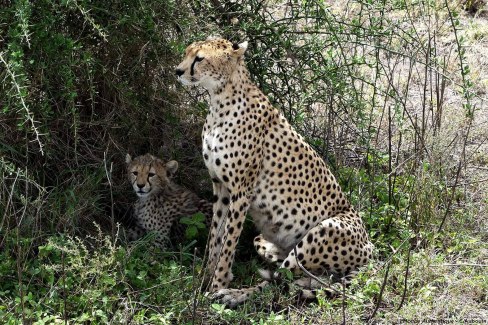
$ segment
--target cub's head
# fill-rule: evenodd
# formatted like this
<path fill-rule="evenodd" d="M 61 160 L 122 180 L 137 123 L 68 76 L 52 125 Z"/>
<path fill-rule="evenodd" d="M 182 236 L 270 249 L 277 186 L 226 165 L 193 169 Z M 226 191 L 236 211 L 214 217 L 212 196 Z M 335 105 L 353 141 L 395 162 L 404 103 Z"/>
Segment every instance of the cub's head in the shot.
<path fill-rule="evenodd" d="M 170 179 L 175 173 L 178 167 L 178 163 L 173 160 L 164 164 L 163 161 L 149 154 L 136 157 L 132 160 L 131 156 L 127 154 L 126 159 L 128 178 L 134 190 L 139 197 L 144 197 L 156 193 L 169 186 L 171 182 Z"/>
<path fill-rule="evenodd" d="M 247 48 L 247 41 L 240 44 L 234 43 L 234 44 L 227 40 L 219 38 L 209 38 L 206 40 L 193 43 L 186 48 L 184 60 L 176 67 L 176 74 L 180 82 L 186 85 L 200 85 L 208 90 L 216 89 L 225 84 L 237 67 L 242 61 L 243 56 Z"/>

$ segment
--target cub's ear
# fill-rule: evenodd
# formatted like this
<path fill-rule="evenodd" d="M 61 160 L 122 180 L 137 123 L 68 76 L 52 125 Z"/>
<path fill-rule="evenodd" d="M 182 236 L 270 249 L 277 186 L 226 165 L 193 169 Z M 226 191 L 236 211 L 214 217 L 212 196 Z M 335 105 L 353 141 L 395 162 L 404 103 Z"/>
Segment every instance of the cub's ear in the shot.
<path fill-rule="evenodd" d="M 130 154 L 127 153 L 125 159 L 125 161 L 127 165 L 131 163 L 132 162 L 132 158 L 131 158 Z"/>
<path fill-rule="evenodd" d="M 246 41 L 239 44 L 238 43 L 234 43 L 232 47 L 233 48 L 233 52 L 235 56 L 239 57 L 243 56 L 246 51 L 248 46 L 248 42 Z"/>
<path fill-rule="evenodd" d="M 174 160 L 170 160 L 172 161 L 167 162 L 165 167 L 167 172 L 167 176 L 170 177 L 174 176 L 178 168 L 178 162 Z"/>

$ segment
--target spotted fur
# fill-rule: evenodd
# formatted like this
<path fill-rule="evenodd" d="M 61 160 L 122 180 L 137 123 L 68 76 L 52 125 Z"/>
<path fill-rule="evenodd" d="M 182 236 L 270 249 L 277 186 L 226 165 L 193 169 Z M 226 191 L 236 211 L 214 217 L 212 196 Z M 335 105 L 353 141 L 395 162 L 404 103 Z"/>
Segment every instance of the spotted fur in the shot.
<path fill-rule="evenodd" d="M 269 281 L 265 281 L 256 287 L 245 289 L 226 289 L 233 277 L 231 269 L 246 213 L 250 214 L 260 234 L 254 241 L 255 248 L 264 259 L 296 273 L 300 273 L 299 262 L 309 271 L 315 274 L 333 273 L 346 274 L 364 264 L 371 258 L 373 248 L 361 218 L 348 201 L 334 177 L 322 159 L 293 128 L 283 116 L 251 80 L 243 59 L 248 43 L 235 44 L 223 39 L 209 39 L 188 45 L 183 60 L 175 71 L 179 79 L 184 85 L 200 85 L 210 92 L 210 108 L 202 133 L 203 157 L 213 182 L 215 200 L 209 245 L 209 259 L 207 267 L 211 292 L 231 306 L 245 301 L 253 292 L 262 290 Z"/>
<path fill-rule="evenodd" d="M 172 179 L 178 167 L 178 163 L 174 160 L 166 163 L 150 154 L 136 157 L 133 161 L 128 154 L 126 160 L 129 181 L 138 198 L 134 205 L 134 216 L 136 220 L 136 225 L 129 230 L 129 240 L 135 240 L 139 238 L 147 232 L 154 232 L 156 235 L 155 244 L 161 248 L 166 248 L 168 244 L 170 231 L 171 227 L 178 221 L 180 217 L 190 216 L 200 211 L 204 213 L 210 222 L 212 211 L 212 205 L 205 200 L 198 198 L 196 194 L 174 183 Z"/>

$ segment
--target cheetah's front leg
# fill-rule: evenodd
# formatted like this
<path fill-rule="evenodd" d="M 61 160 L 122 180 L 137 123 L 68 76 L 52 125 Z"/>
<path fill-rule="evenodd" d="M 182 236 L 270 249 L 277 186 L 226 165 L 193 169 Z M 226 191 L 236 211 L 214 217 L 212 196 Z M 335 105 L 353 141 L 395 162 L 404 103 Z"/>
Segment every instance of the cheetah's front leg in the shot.
<path fill-rule="evenodd" d="M 207 273 L 205 279 L 207 286 L 211 282 L 215 273 L 219 255 L 221 250 L 222 244 L 221 238 L 222 238 L 224 230 L 225 222 L 229 210 L 230 198 L 229 190 L 221 183 L 214 181 L 213 186 L 214 199 L 212 219 L 210 229 L 210 237 L 208 245 L 208 254 Z"/>
<path fill-rule="evenodd" d="M 247 210 L 249 206 L 249 200 L 243 192 L 237 195 L 232 195 L 232 202 L 230 202 L 227 217 L 226 216 L 222 231 L 216 239 L 216 242 L 221 244 L 219 251 L 215 251 L 217 254 L 217 262 L 212 281 L 210 291 L 214 292 L 227 287 L 232 279 L 232 265 L 235 254 L 236 245 L 242 230 Z"/>

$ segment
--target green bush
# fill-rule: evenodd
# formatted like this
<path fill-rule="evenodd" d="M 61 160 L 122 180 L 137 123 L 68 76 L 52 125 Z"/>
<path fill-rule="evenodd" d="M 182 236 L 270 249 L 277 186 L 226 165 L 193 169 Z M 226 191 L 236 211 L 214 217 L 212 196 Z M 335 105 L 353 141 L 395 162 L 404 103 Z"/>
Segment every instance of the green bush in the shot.
<path fill-rule="evenodd" d="M 39 246 L 37 258 L 27 264 L 20 271 L 16 259 L 19 257 L 6 251 L 2 252 L 0 270 L 5 279 L 15 278 L 17 271 L 22 272 L 22 285 L 15 281 L 1 281 L 0 286 L 0 318 L 3 323 L 30 323 L 34 321 L 38 324 L 50 323 L 67 319 L 77 323 L 93 323 L 124 322 L 131 318 L 141 325 L 154 319 L 159 320 L 167 318 L 167 322 L 177 319 L 185 312 L 186 301 L 192 297 L 193 281 L 191 276 L 183 265 L 172 259 L 164 259 L 163 255 L 153 251 L 151 255 L 146 248 L 141 247 L 127 248 L 115 245 L 111 238 L 99 232 L 95 237 L 88 238 L 89 244 L 83 239 L 66 236 L 54 236 L 49 238 L 45 245 Z M 153 257 L 160 255 L 162 263 L 153 263 Z"/>

